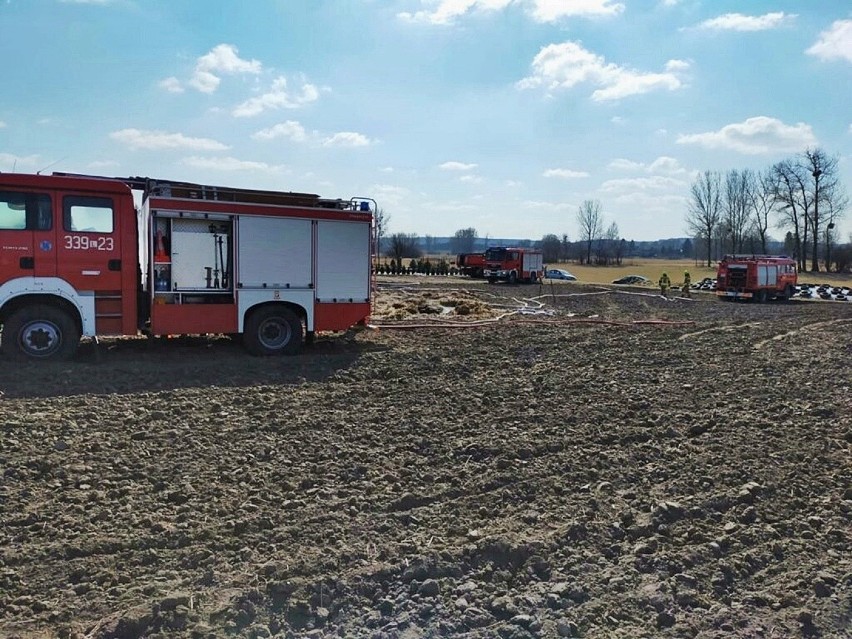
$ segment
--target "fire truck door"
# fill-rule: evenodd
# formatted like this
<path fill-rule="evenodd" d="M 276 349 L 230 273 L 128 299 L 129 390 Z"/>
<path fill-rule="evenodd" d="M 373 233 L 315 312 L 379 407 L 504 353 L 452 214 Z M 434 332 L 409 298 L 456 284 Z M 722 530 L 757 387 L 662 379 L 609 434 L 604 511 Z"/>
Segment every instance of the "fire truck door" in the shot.
<path fill-rule="evenodd" d="M 51 197 L 47 194 L 12 191 L 0 191 L 0 272 L 4 281 L 18 277 L 47 276 L 56 275 L 55 225 L 53 221 L 52 204 Z"/>
<path fill-rule="evenodd" d="M 122 271 L 119 199 L 109 196 L 96 196 L 64 194 L 61 204 L 61 227 L 57 230 L 58 275 L 70 283 L 77 291 L 95 294 L 96 314 L 96 328 L 99 333 L 119 332 L 121 321 Z M 129 269 L 135 265 L 126 265 Z"/>

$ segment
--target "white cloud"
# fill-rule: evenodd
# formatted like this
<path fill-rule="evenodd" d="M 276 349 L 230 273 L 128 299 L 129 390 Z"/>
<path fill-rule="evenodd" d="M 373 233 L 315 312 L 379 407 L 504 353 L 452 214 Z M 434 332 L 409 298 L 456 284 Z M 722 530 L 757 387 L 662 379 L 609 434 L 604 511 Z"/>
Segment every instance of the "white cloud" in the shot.
<path fill-rule="evenodd" d="M 563 179 L 569 179 L 584 178 L 589 176 L 589 173 L 584 171 L 573 171 L 575 170 L 556 168 L 558 169 L 549 169 L 543 172 L 543 177 L 549 178 L 553 177 Z"/>
<path fill-rule="evenodd" d="M 664 6 L 674 6 L 678 4 L 680 0 L 661 0 L 661 4 Z"/>
<path fill-rule="evenodd" d="M 815 56 L 822 60 L 842 59 L 852 63 L 852 19 L 834 21 L 830 28 L 821 33 L 816 43 L 806 50 L 807 54 Z"/>
<path fill-rule="evenodd" d="M 277 124 L 269 128 L 258 131 L 251 136 L 253 139 L 269 140 L 283 137 L 298 142 L 304 141 L 307 136 L 304 128 L 298 121 L 288 121 Z"/>
<path fill-rule="evenodd" d="M 780 27 L 784 24 L 792 21 L 796 18 L 796 14 L 786 14 L 782 12 L 774 12 L 758 16 L 751 16 L 738 13 L 727 13 L 704 21 L 697 26 L 701 29 L 716 30 L 751 31 L 761 31 Z"/>
<path fill-rule="evenodd" d="M 163 89 L 169 92 L 176 93 L 180 93 L 185 92 L 179 80 L 176 77 L 172 76 L 167 78 L 166 78 L 159 82 L 159 86 Z"/>
<path fill-rule="evenodd" d="M 664 174 L 675 175 L 687 173 L 687 171 L 680 163 L 677 159 L 666 156 L 660 156 L 651 163 L 646 169 L 651 173 L 660 173 Z"/>
<path fill-rule="evenodd" d="M 633 161 L 622 158 L 618 158 L 611 161 L 607 168 L 615 170 L 623 170 L 627 171 L 632 170 L 640 170 L 646 167 L 643 163 Z"/>
<path fill-rule="evenodd" d="M 559 0 L 534 0 L 531 15 L 538 22 L 552 22 L 564 17 L 583 16 L 606 16 L 617 15 L 624 11 L 625 5 L 611 0 L 575 0 L 571 1 Z"/>
<path fill-rule="evenodd" d="M 469 174 L 467 174 L 460 177 L 459 181 L 464 183 L 479 184 L 485 180 L 480 176 Z"/>
<path fill-rule="evenodd" d="M 19 156 L 12 154 L 4 153 L 0 153 L 0 170 L 7 171 L 17 170 L 22 167 L 34 167 L 40 165 L 42 162 L 39 155 Z"/>
<path fill-rule="evenodd" d="M 549 211 L 572 211 L 577 208 L 577 204 L 560 201 L 548 201 L 528 200 L 520 201 L 520 206 L 526 209 L 543 209 Z"/>
<path fill-rule="evenodd" d="M 182 159 L 182 163 L 197 168 L 231 172 L 240 171 L 257 171 L 269 173 L 281 173 L 286 167 L 282 165 L 272 165 L 262 162 L 241 160 L 231 157 L 208 157 L 193 156 Z"/>
<path fill-rule="evenodd" d="M 624 4 L 613 0 L 444 0 L 438 0 L 437 5 L 433 10 L 399 13 L 398 17 L 403 20 L 436 24 L 449 24 L 467 14 L 495 12 L 503 10 L 512 5 L 524 7 L 530 17 L 537 22 L 552 22 L 566 17 L 585 16 L 589 17 L 617 15 L 625 9 Z M 433 0 L 423 0 L 423 3 L 436 4 Z"/>
<path fill-rule="evenodd" d="M 103 161 L 96 161 L 90 162 L 86 167 L 90 169 L 97 170 L 107 168 L 114 168 L 120 166 L 119 162 L 108 160 Z"/>
<path fill-rule="evenodd" d="M 74 4 L 83 4 L 104 5 L 112 3 L 115 0 L 59 0 L 63 3 Z"/>
<path fill-rule="evenodd" d="M 309 141 L 329 147 L 359 147 L 368 146 L 376 142 L 363 134 L 355 132 L 338 132 L 320 139 L 317 132 L 308 133 L 299 122 L 290 120 L 256 132 L 251 137 L 258 140 L 270 140 L 280 138 L 286 138 L 296 142 L 304 142 Z"/>
<path fill-rule="evenodd" d="M 240 58 L 236 47 L 229 44 L 219 44 L 206 54 L 198 58 L 194 74 L 189 83 L 198 90 L 205 93 L 212 93 L 217 89 L 221 80 L 218 74 L 260 74 L 262 66 L 258 60 L 245 60 Z"/>
<path fill-rule="evenodd" d="M 249 117 L 257 115 L 267 110 L 280 108 L 295 109 L 317 100 L 319 96 L 319 90 L 315 85 L 303 81 L 301 88 L 295 93 L 288 91 L 287 86 L 288 82 L 285 77 L 281 76 L 273 81 L 270 91 L 261 95 L 249 99 L 237 106 L 233 111 L 233 115 L 237 117 Z"/>
<path fill-rule="evenodd" d="M 608 192 L 662 191 L 675 189 L 683 187 L 684 181 L 671 177 L 657 175 L 657 176 L 615 179 L 605 181 L 601 186 L 601 191 Z"/>
<path fill-rule="evenodd" d="M 322 142 L 323 146 L 334 147 L 359 147 L 368 146 L 373 142 L 366 136 L 356 132 L 338 132 L 327 138 Z"/>
<path fill-rule="evenodd" d="M 607 63 L 604 58 L 585 49 L 580 43 L 568 41 L 560 44 L 552 44 L 542 48 L 531 63 L 533 74 L 518 82 L 516 86 L 520 89 L 543 87 L 549 90 L 568 89 L 585 82 L 602 87 L 592 92 L 592 99 L 596 101 L 615 100 L 660 89 L 675 90 L 682 86 L 681 79 L 671 70 L 665 73 L 648 73 L 635 71 L 612 63 Z M 682 67 L 684 63 L 680 61 L 673 61 L 676 67 Z"/>
<path fill-rule="evenodd" d="M 688 173 L 687 169 L 684 168 L 677 159 L 667 156 L 660 156 L 649 164 L 634 161 L 622 158 L 617 158 L 609 163 L 608 168 L 612 170 L 627 171 L 640 171 L 653 174 L 674 176 Z"/>
<path fill-rule="evenodd" d="M 129 128 L 110 133 L 110 138 L 125 144 L 132 150 L 143 149 L 187 149 L 212 151 L 223 150 L 229 147 L 215 140 L 204 138 L 194 138 L 185 136 L 180 133 L 169 133 L 161 131 L 149 131 Z"/>
<path fill-rule="evenodd" d="M 469 164 L 455 161 L 450 161 L 442 163 L 438 168 L 442 170 L 455 171 L 467 171 L 475 169 L 478 165 L 474 163 Z"/>
<path fill-rule="evenodd" d="M 2 121 L 0 121 L 0 128 L 5 128 L 7 126 L 6 122 Z"/>
<path fill-rule="evenodd" d="M 759 116 L 748 119 L 741 123 L 729 124 L 717 131 L 694 134 L 681 134 L 676 140 L 678 144 L 694 144 L 712 149 L 728 149 L 747 154 L 757 154 L 777 152 L 795 152 L 818 143 L 810 125 L 803 123 L 788 125 L 777 119 L 764 116 Z"/>
<path fill-rule="evenodd" d="M 394 205 L 398 205 L 410 200 L 412 195 L 411 191 L 406 188 L 393 185 L 383 184 L 377 184 L 372 187 L 370 191 L 377 201 L 381 202 L 383 206 L 393 207 Z"/>
<path fill-rule="evenodd" d="M 690 69 L 690 63 L 686 61 L 677 59 L 672 59 L 666 62 L 665 69 L 668 71 L 676 72 L 677 71 L 684 71 Z"/>

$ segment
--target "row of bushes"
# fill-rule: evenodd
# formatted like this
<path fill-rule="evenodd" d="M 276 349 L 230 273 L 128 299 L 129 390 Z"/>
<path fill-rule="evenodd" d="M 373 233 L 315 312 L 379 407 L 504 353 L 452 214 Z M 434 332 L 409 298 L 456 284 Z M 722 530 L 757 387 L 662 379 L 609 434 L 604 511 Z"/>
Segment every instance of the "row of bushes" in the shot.
<path fill-rule="evenodd" d="M 411 259 L 407 266 L 400 260 L 391 259 L 388 264 L 380 264 L 375 267 L 375 273 L 385 275 L 405 275 L 418 273 L 428 275 L 456 275 L 460 272 L 457 267 L 448 263 L 444 258 L 436 263 L 432 263 L 427 259 Z"/>

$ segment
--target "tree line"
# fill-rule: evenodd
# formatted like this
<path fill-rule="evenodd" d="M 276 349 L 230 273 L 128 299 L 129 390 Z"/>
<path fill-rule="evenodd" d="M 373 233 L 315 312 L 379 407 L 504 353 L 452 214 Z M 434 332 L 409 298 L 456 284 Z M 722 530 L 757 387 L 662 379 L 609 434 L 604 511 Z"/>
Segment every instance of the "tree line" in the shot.
<path fill-rule="evenodd" d="M 849 202 L 838 175 L 838 157 L 829 156 L 822 148 L 810 149 L 776 163 L 762 171 L 731 169 L 724 173 L 707 170 L 697 176 L 691 184 L 685 222 L 693 239 L 647 242 L 628 241 L 621 237 L 617 223 L 606 224 L 600 200 L 585 200 L 575 212 L 579 238 L 571 242 L 566 234 L 547 234 L 539 241 L 521 240 L 518 245 L 542 248 L 545 263 L 572 261 L 597 265 L 621 264 L 627 256 L 692 258 L 706 260 L 708 267 L 725 253 L 764 253 L 783 251 L 797 260 L 800 271 L 806 271 L 809 257 L 811 271 L 819 271 L 821 262 L 827 270 L 842 271 L 852 266 L 852 233 L 846 245 L 838 245 L 837 224 Z M 436 253 L 436 238 L 408 233 L 395 233 L 385 238 L 390 215 L 380 208 L 376 214 L 377 239 L 384 255 L 401 263 L 402 258 L 415 258 Z M 483 244 L 475 228 L 458 229 L 449 241 L 449 252 L 456 254 L 478 252 Z M 773 239 L 770 233 L 772 227 L 784 231 L 783 245 Z"/>
<path fill-rule="evenodd" d="M 686 221 L 710 266 L 713 256 L 723 253 L 766 253 L 770 226 L 785 231 L 785 249 L 797 260 L 800 271 L 805 271 L 810 256 L 810 271 L 819 271 L 821 261 L 827 270 L 841 270 L 849 265 L 849 246 L 835 252 L 837 241 L 836 225 L 848 204 L 848 198 L 838 177 L 838 159 L 819 148 L 808 149 L 799 154 L 776 163 L 762 171 L 731 169 L 724 173 L 707 170 L 697 176 L 691 186 Z"/>

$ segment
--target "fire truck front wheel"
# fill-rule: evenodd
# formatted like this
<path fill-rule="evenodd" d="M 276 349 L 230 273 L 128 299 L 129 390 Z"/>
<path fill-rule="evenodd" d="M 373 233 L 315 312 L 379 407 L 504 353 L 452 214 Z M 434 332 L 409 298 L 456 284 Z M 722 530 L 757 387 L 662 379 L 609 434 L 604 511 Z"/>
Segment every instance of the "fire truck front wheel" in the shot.
<path fill-rule="evenodd" d="M 302 323 L 293 311 L 283 306 L 267 306 L 252 312 L 245 323 L 244 342 L 247 349 L 251 354 L 259 356 L 283 355 L 292 355 L 299 351 L 303 342 L 303 334 Z"/>
<path fill-rule="evenodd" d="M 67 311 L 48 305 L 33 305 L 23 307 L 16 311 L 9 317 L 4 326 L 1 347 L 4 354 L 11 359 L 20 360 L 34 359 L 39 360 L 65 360 L 71 358 L 76 352 L 81 334 L 76 322 Z"/>

